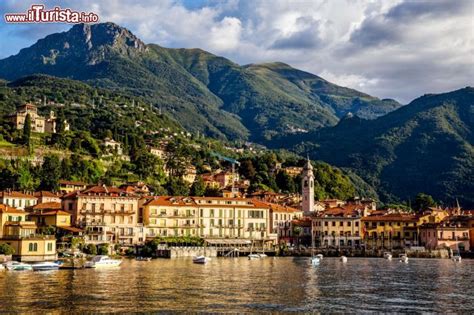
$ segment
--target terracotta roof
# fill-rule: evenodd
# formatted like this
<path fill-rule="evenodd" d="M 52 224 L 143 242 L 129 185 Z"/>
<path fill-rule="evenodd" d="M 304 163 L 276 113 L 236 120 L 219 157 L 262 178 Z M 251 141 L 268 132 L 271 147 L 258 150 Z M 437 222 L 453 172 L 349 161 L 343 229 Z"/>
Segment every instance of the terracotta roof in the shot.
<path fill-rule="evenodd" d="M 61 203 L 55 202 L 45 202 L 47 203 L 43 203 L 37 204 L 31 207 L 31 209 L 36 210 L 47 210 L 51 209 L 54 210 L 58 209 L 62 209 Z"/>
<path fill-rule="evenodd" d="M 268 208 L 273 212 L 278 212 L 289 213 L 300 212 L 302 211 L 295 208 L 294 208 L 273 203 L 266 202 L 255 200 L 253 202 L 257 207 Z"/>
<path fill-rule="evenodd" d="M 49 191 L 37 191 L 39 192 L 35 192 L 34 195 L 36 197 L 50 197 L 59 198 L 60 196 L 60 195 L 53 193 Z"/>
<path fill-rule="evenodd" d="M 61 229 L 73 232 L 73 233 L 75 232 L 79 233 L 77 232 L 83 232 L 83 230 L 75 227 L 67 226 L 59 226 L 56 228 Z"/>
<path fill-rule="evenodd" d="M 112 197 L 132 197 L 139 198 L 137 195 L 127 192 L 119 188 L 110 186 L 92 186 L 80 191 L 75 191 L 65 195 L 62 199 L 67 199 L 74 198 L 80 196 L 91 196 Z"/>
<path fill-rule="evenodd" d="M 4 198 L 6 197 L 23 198 L 34 199 L 38 199 L 32 195 L 31 195 L 16 191 L 1 191 L 0 193 L 0 197 Z"/>
<path fill-rule="evenodd" d="M 417 222 L 417 217 L 414 215 L 410 214 L 394 213 L 389 213 L 391 214 L 381 215 L 375 215 L 362 218 L 362 221 L 413 221 Z"/>
<path fill-rule="evenodd" d="M 26 215 L 26 212 L 9 206 L 4 204 L 0 204 L 0 213 L 25 213 Z"/>
<path fill-rule="evenodd" d="M 328 216 L 331 217 L 343 217 L 362 216 L 364 211 L 365 207 L 360 205 L 343 205 L 345 206 L 341 206 L 330 208 L 329 208 L 322 213 L 323 218 L 324 217 Z"/>

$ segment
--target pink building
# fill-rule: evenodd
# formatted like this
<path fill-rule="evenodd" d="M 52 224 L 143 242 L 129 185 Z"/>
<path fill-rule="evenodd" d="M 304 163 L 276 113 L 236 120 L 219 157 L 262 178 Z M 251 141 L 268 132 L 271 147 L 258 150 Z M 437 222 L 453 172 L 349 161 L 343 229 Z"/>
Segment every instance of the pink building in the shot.
<path fill-rule="evenodd" d="M 439 224 L 424 224 L 420 226 L 420 243 L 428 249 L 437 249 L 450 248 L 454 250 L 466 251 L 470 251 L 470 245 L 469 228 L 460 222 L 444 221 Z"/>

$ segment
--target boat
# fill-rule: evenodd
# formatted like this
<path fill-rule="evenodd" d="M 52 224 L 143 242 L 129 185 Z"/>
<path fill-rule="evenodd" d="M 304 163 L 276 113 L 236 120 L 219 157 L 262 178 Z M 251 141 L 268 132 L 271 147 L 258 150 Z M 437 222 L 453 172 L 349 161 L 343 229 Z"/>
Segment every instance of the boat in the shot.
<path fill-rule="evenodd" d="M 461 259 L 460 252 L 458 242 L 458 240 L 456 232 L 456 226 L 455 224 L 454 229 L 456 245 L 456 254 L 453 254 L 452 259 L 455 262 L 461 262 L 462 258 Z"/>
<path fill-rule="evenodd" d="M 35 271 L 41 271 L 54 270 L 58 270 L 60 266 L 60 264 L 56 262 L 41 262 L 33 264 L 32 265 L 32 269 Z"/>
<path fill-rule="evenodd" d="M 248 258 L 249 260 L 253 260 L 260 259 L 262 257 L 258 254 L 254 254 L 252 253 L 253 251 L 253 239 L 251 244 L 250 255 L 249 253 Z"/>
<path fill-rule="evenodd" d="M 340 260 L 342 263 L 347 263 L 348 260 L 346 256 L 342 256 L 341 255 Z"/>
<path fill-rule="evenodd" d="M 385 259 L 390 260 L 392 260 L 392 254 L 389 252 L 385 252 L 383 255 Z"/>
<path fill-rule="evenodd" d="M 400 262 L 407 263 L 408 263 L 408 256 L 405 254 L 400 254 L 399 259 L 400 257 Z"/>
<path fill-rule="evenodd" d="M 140 257 L 136 257 L 135 260 L 140 261 L 151 261 L 151 257 L 144 257 L 138 256 Z"/>
<path fill-rule="evenodd" d="M 122 263 L 122 259 L 113 259 L 106 255 L 97 255 L 99 256 L 94 256 L 91 261 L 86 262 L 85 265 L 86 268 L 101 268 L 118 267 Z"/>
<path fill-rule="evenodd" d="M 32 270 L 32 266 L 29 264 L 24 263 L 20 262 L 12 261 L 11 262 L 7 262 L 4 266 L 7 270 L 12 271 L 27 271 Z"/>
<path fill-rule="evenodd" d="M 311 237 L 312 241 L 311 252 L 311 257 L 310 262 L 312 266 L 318 266 L 320 263 L 322 259 L 322 255 L 321 254 L 315 255 L 314 252 L 315 243 L 314 238 L 313 228 L 311 225 Z"/>
<path fill-rule="evenodd" d="M 261 258 L 264 258 L 269 257 L 264 253 L 260 253 L 257 255 Z"/>
<path fill-rule="evenodd" d="M 205 264 L 210 261 L 210 258 L 206 257 L 207 256 L 199 255 L 201 256 L 197 256 L 193 257 L 193 263 L 200 264 Z"/>

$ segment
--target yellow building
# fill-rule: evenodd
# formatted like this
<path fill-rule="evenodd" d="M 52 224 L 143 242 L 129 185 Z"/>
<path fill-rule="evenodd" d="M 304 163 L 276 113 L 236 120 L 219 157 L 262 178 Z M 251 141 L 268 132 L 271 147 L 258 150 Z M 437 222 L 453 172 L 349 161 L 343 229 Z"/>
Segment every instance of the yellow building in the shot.
<path fill-rule="evenodd" d="M 29 209 L 30 210 L 28 217 L 31 221 L 35 221 L 38 227 L 45 226 L 63 227 L 67 227 L 71 226 L 71 214 L 62 210 L 61 209 L 61 203 L 52 202 L 48 203 L 37 204 Z"/>
<path fill-rule="evenodd" d="M 39 235 L 36 233 L 37 227 L 34 221 L 26 221 L 27 212 L 23 211 L 3 205 L 0 205 L 0 244 L 7 244 L 13 247 L 15 251 L 12 258 L 22 261 L 36 261 L 53 260 L 57 258 L 56 253 L 56 241 L 54 236 L 44 235 Z"/>
<path fill-rule="evenodd" d="M 312 220 L 315 243 L 316 247 L 359 247 L 362 243 L 362 218 L 368 214 L 368 210 L 366 206 L 362 205 L 353 205 L 336 206 L 328 209 L 315 215 Z"/>
<path fill-rule="evenodd" d="M 418 219 L 414 214 L 398 213 L 385 213 L 387 214 L 376 215 L 365 217 L 362 220 L 364 227 L 364 239 L 366 244 L 366 248 L 371 249 L 380 249 L 403 248 L 410 246 L 418 246 Z"/>
<path fill-rule="evenodd" d="M 268 238 L 269 216 L 269 208 L 262 203 L 254 200 L 241 198 L 203 197 L 180 197 L 160 196 L 146 202 L 143 207 L 144 222 L 148 232 L 148 237 L 165 236 L 196 236 L 204 238 L 239 238 L 260 240 Z"/>
<path fill-rule="evenodd" d="M 66 193 L 70 193 L 76 191 L 78 191 L 86 189 L 87 185 L 85 183 L 78 181 L 74 181 L 60 180 L 59 183 L 59 190 Z"/>

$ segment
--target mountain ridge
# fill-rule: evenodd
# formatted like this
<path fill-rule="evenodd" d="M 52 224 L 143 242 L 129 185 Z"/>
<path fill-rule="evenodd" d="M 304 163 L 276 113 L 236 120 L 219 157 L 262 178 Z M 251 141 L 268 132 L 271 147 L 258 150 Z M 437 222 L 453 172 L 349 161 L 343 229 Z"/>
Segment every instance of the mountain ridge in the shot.
<path fill-rule="evenodd" d="M 354 90 L 337 86 L 319 77 L 279 62 L 241 66 L 227 59 L 199 49 L 167 48 L 154 44 L 146 44 L 127 29 L 110 22 L 91 25 L 76 25 L 66 32 L 51 34 L 13 56 L 0 60 L 0 77 L 9 80 L 15 80 L 22 76 L 38 73 L 80 80 L 102 88 L 123 89 L 146 98 L 150 103 L 167 111 L 186 128 L 192 132 L 201 132 L 213 137 L 259 141 L 269 140 L 279 134 L 295 129 L 313 130 L 334 124 L 348 112 L 354 112 L 363 117 L 374 118 L 402 106 L 394 100 L 382 100 Z"/>

